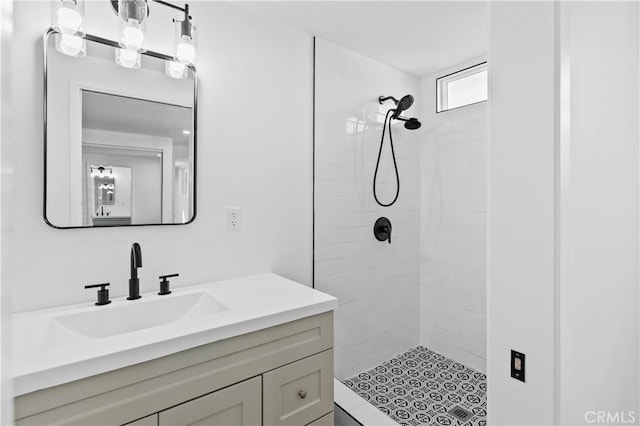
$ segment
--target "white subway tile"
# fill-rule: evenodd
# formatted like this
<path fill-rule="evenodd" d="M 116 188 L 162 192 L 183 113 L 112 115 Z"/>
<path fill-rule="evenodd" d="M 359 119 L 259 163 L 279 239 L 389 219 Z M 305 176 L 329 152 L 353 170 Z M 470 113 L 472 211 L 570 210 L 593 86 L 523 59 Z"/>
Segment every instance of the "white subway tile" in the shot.
<path fill-rule="evenodd" d="M 343 272 L 345 260 L 343 259 L 336 259 L 332 260 L 328 260 L 320 261 L 315 262 L 315 267 L 314 269 L 316 277 L 326 277 L 338 274 Z"/>

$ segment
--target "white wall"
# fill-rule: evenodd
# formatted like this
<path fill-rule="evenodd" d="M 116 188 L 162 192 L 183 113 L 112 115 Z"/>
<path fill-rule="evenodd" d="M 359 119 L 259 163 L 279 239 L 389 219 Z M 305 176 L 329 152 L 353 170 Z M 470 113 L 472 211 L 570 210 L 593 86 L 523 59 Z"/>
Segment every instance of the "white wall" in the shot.
<path fill-rule="evenodd" d="M 487 265 L 488 269 L 488 348 L 487 355 L 488 389 L 488 425 L 554 425 L 555 339 L 555 173 L 556 150 L 555 139 L 556 109 L 555 6 L 553 2 L 491 2 L 490 6 L 489 75 L 489 184 Z M 510 377 L 510 349 L 526 353 L 526 384 Z"/>
<path fill-rule="evenodd" d="M 490 86 L 489 285 L 488 411 L 490 424 L 636 424 L 640 421 L 638 297 L 639 105 L 639 11 L 637 2 L 568 2 L 560 4 L 544 3 L 491 3 Z M 509 351 L 511 347 L 527 354 L 527 383 L 521 383 L 509 377 Z"/>
<path fill-rule="evenodd" d="M 437 78 L 485 61 L 485 58 L 479 58 L 441 71 L 420 80 L 421 117 L 423 124 L 420 146 L 421 166 L 421 282 L 420 292 L 421 302 L 420 319 L 421 343 L 431 349 L 481 371 L 486 371 L 486 266 L 487 156 L 487 102 L 481 103 L 439 113 L 435 113 L 436 85 Z"/>
<path fill-rule="evenodd" d="M 381 121 L 392 103 L 382 106 L 376 101 L 379 95 L 392 95 L 398 98 L 407 94 L 417 95 L 417 79 L 383 64 L 317 38 L 316 45 L 316 65 L 315 220 L 315 280 L 316 288 L 338 297 L 340 305 L 335 318 L 335 370 L 337 378 L 346 378 L 418 345 L 419 329 L 419 248 L 420 223 L 419 206 L 420 177 L 419 170 L 419 140 L 417 132 L 406 130 L 401 123 L 393 126 L 394 144 L 401 182 L 399 199 L 394 206 L 386 208 L 378 206 L 373 199 L 372 183 L 382 130 Z M 387 135 L 378 177 L 378 196 L 381 201 L 390 202 L 395 194 L 396 185 Z M 392 222 L 392 244 L 377 241 L 372 232 L 377 217 L 387 216 Z M 408 116 L 417 116 L 417 105 L 406 112 Z"/>
<path fill-rule="evenodd" d="M 561 70 L 560 91 L 565 109 L 561 110 L 560 169 L 560 266 L 561 281 L 559 329 L 560 335 L 560 420 L 562 424 L 579 425 L 594 419 L 595 415 L 587 412 L 600 410 L 624 416 L 628 425 L 640 422 L 638 298 L 638 198 L 639 85 L 639 6 L 637 2 L 568 2 L 560 8 Z M 624 423 L 608 420 L 609 425 Z M 635 422 L 628 414 L 634 412 Z"/>
<path fill-rule="evenodd" d="M 199 62 L 198 185 L 198 208 L 196 222 L 185 226 L 159 226 L 106 229 L 58 230 L 47 227 L 42 218 L 43 155 L 41 34 L 49 24 L 50 2 L 18 2 L 15 6 L 11 91 L 16 143 L 2 145 L 3 169 L 14 171 L 11 179 L 12 191 L 2 191 L 2 204 L 11 207 L 1 220 L 11 229 L 3 237 L 2 263 L 3 285 L 11 287 L 14 311 L 92 300 L 95 295 L 81 288 L 84 284 L 111 281 L 112 296 L 126 295 L 131 242 L 138 241 L 142 247 L 144 266 L 140 272 L 142 292 L 157 290 L 157 276 L 175 271 L 182 275 L 171 284 L 177 286 L 268 271 L 272 271 L 306 284 L 311 285 L 312 149 L 312 44 L 310 36 L 266 22 L 235 6 L 220 2 L 194 2 L 190 12 L 200 24 Z M 118 19 L 110 9 L 109 2 L 86 2 L 86 31 L 113 39 Z M 148 38 L 163 41 L 164 45 L 148 47 L 158 50 L 171 42 L 173 32 L 170 20 L 161 7 L 152 4 Z M 241 232 L 226 232 L 226 206 L 241 206 L 243 222 Z M 104 262 L 105 253 L 110 257 L 111 262 Z M 93 255 L 100 248 L 101 257 Z"/>
<path fill-rule="evenodd" d="M 11 56 L 13 1 L 7 0 L 0 3 L 0 138 L 2 145 L 0 156 L 1 171 L 0 176 L 0 189 L 3 194 L 10 192 L 9 178 L 9 169 L 5 167 L 6 155 L 3 145 L 12 140 L 11 128 L 13 106 L 10 85 L 11 68 L 10 63 L 7 59 Z M 13 398 L 11 374 L 11 338 L 10 321 L 11 307 L 10 298 L 11 294 L 9 286 L 5 280 L 3 274 L 0 274 L 0 424 L 11 424 L 13 420 Z M 5 238 L 10 230 L 5 221 L 7 206 L 0 196 L 0 272 L 5 264 L 2 254 L 7 248 L 5 244 Z"/>

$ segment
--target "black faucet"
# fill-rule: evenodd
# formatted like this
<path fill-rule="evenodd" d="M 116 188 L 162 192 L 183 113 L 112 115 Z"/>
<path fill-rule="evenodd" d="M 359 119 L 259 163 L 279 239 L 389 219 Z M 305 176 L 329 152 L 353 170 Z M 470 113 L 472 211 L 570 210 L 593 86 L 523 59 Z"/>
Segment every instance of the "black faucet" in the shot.
<path fill-rule="evenodd" d="M 137 268 L 142 267 L 142 257 L 140 245 L 136 242 L 131 245 L 131 253 L 130 257 L 131 263 L 131 273 L 129 281 L 129 293 L 128 300 L 133 300 L 141 298 L 139 288 L 139 281 L 137 273 Z"/>

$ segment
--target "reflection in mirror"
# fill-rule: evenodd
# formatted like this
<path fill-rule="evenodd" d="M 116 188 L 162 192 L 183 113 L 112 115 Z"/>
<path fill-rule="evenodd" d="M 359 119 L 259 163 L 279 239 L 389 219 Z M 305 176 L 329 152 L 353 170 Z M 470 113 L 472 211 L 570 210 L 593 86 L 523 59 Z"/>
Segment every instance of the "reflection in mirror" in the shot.
<path fill-rule="evenodd" d="M 88 164 L 86 176 L 86 191 L 82 191 L 84 195 L 83 203 L 86 207 L 83 212 L 83 226 L 94 226 L 98 223 L 111 223 L 130 224 L 131 218 L 131 168 L 127 167 L 97 165 L 87 161 L 92 157 L 83 151 L 83 163 Z M 100 220 L 105 218 L 112 219 L 108 221 Z"/>
<path fill-rule="evenodd" d="M 165 73 L 165 60 L 143 54 L 142 68 L 134 71 L 120 67 L 113 62 L 114 48 L 103 40 L 87 40 L 87 55 L 83 58 L 73 58 L 55 51 L 53 37 L 45 36 L 46 56 L 46 166 L 45 219 L 51 225 L 58 228 L 154 224 L 182 224 L 190 222 L 195 217 L 195 105 L 196 75 L 190 68 L 188 78 L 183 80 L 169 78 Z"/>
<path fill-rule="evenodd" d="M 113 205 L 115 197 L 115 177 L 111 176 L 94 176 L 93 181 L 94 191 L 96 199 L 96 208 L 106 205 Z M 104 170 L 104 167 L 101 166 L 97 168 L 100 170 Z M 113 170 L 113 167 L 109 167 L 109 169 Z M 94 166 L 90 167 L 93 169 Z M 109 215 L 109 212 L 106 213 Z M 88 205 L 88 201 L 86 204 Z"/>
<path fill-rule="evenodd" d="M 106 177 L 107 182 L 98 182 L 99 195 L 100 205 L 112 205 L 114 202 L 114 191 L 115 193 L 114 184 L 114 180 Z"/>

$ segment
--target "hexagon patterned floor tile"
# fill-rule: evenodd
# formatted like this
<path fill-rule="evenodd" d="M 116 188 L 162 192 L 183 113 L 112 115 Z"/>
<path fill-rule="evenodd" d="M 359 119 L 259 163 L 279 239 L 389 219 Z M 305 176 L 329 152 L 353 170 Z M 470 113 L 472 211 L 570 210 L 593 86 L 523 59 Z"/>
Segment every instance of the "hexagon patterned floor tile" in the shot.
<path fill-rule="evenodd" d="M 400 355 L 369 370 L 343 381 L 343 383 L 370 403 L 402 425 L 412 426 L 423 425 L 448 426 L 486 426 L 486 394 L 487 386 L 485 374 L 479 372 L 422 346 L 419 346 Z M 449 412 L 458 412 L 464 417 L 463 410 L 452 410 L 457 406 L 472 414 L 462 421 Z"/>

